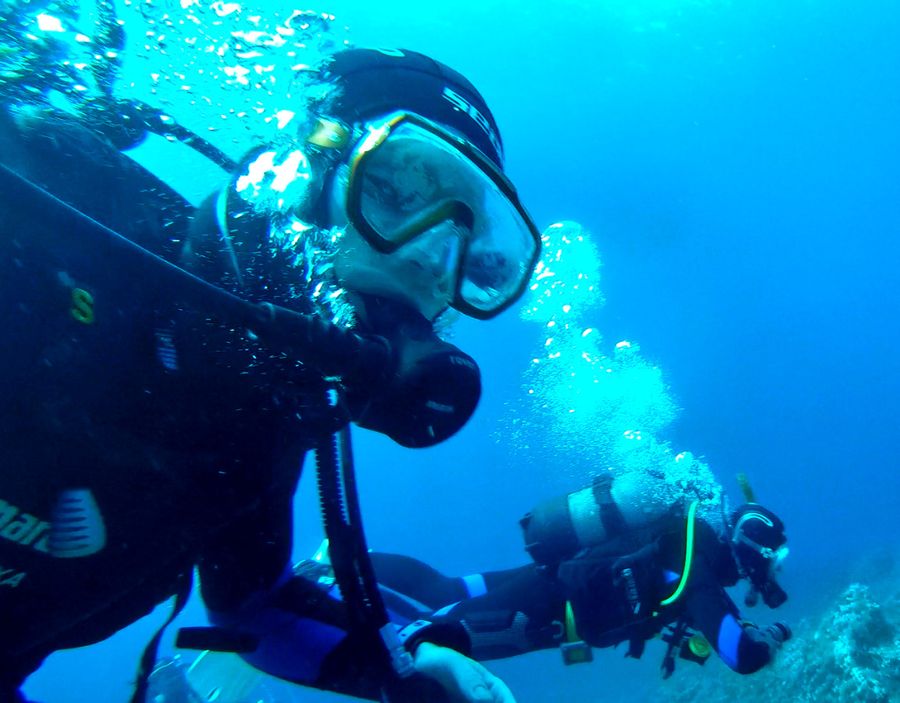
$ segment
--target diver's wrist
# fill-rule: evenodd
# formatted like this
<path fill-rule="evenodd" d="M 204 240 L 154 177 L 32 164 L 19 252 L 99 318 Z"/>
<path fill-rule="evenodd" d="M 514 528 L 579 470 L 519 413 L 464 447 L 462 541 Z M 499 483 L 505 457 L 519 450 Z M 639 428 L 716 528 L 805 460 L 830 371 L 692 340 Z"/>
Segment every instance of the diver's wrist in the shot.
<path fill-rule="evenodd" d="M 464 627 L 454 623 L 435 623 L 421 618 L 405 626 L 398 631 L 398 637 L 406 649 L 415 657 L 417 650 L 421 644 L 428 643 L 453 649 L 467 655 L 471 648 L 471 643 Z"/>

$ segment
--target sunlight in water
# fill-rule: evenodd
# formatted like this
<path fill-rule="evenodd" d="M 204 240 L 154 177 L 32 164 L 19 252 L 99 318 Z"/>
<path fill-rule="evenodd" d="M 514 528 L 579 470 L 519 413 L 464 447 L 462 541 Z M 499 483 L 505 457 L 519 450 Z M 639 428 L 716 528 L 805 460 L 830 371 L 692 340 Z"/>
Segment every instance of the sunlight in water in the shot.
<path fill-rule="evenodd" d="M 601 258 L 588 233 L 575 222 L 561 222 L 550 226 L 543 234 L 544 253 L 520 313 L 524 320 L 539 325 L 545 333 L 524 374 L 525 397 L 514 411 L 508 428 L 520 451 L 535 452 L 557 466 L 568 466 L 574 482 L 587 482 L 591 476 L 609 468 L 622 481 L 640 483 L 640 494 L 651 500 L 669 503 L 686 494 L 702 500 L 701 508 L 711 521 L 721 520 L 722 490 L 707 466 L 688 452 L 676 454 L 660 436 L 675 419 L 678 409 L 663 379 L 661 370 L 643 357 L 638 343 L 626 339 L 609 345 L 591 320 L 605 300 L 599 287 Z"/>

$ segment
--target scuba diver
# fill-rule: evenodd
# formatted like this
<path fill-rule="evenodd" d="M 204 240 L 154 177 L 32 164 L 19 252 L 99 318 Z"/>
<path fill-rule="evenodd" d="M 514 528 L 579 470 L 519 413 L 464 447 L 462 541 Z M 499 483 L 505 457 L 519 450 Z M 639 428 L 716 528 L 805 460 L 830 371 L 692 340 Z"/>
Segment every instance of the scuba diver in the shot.
<path fill-rule="evenodd" d="M 704 665 L 714 650 L 732 670 L 748 675 L 767 665 L 792 633 L 783 621 L 760 627 L 745 619 L 725 589 L 745 580 L 749 586 L 744 603 L 752 607 L 761 601 L 776 609 L 788 599 L 776 577 L 788 552 L 784 524 L 774 512 L 756 502 L 746 502 L 720 521 L 698 515 L 699 502 L 682 500 L 670 505 L 637 500 L 633 482 L 611 480 L 607 473 L 579 491 L 541 503 L 521 520 L 525 542 L 534 563 L 514 569 L 455 577 L 443 575 L 425 563 L 400 555 L 373 553 L 371 557 L 383 596 L 409 647 L 428 646 L 428 634 L 439 630 L 446 644 L 480 661 L 511 657 L 539 649 L 559 648 L 565 665 L 593 661 L 592 647 L 613 647 L 627 641 L 626 656 L 641 658 L 647 641 L 659 635 L 666 646 L 660 670 L 664 679 L 672 675 L 679 659 Z M 203 700 L 200 691 L 215 691 L 221 703 L 255 700 L 278 703 L 296 700 L 290 689 L 272 687 L 271 681 L 232 658 L 208 652 L 191 662 L 181 659 L 165 661 L 152 676 L 152 689 L 161 702 Z M 323 594 L 334 590 L 333 572 L 321 552 L 295 566 L 295 571 L 318 583 Z"/>
<path fill-rule="evenodd" d="M 702 664 L 712 650 L 731 668 L 741 674 L 753 673 L 771 661 L 776 650 L 792 635 L 790 629 L 779 621 L 763 629 L 744 619 L 725 589 L 745 580 L 749 584 L 745 605 L 756 605 L 760 597 L 769 608 L 779 608 L 788 598 L 775 577 L 788 553 L 784 524 L 772 511 L 756 503 L 751 491 L 745 486 L 747 502 L 717 522 L 712 515 L 698 516 L 699 500 L 681 500 L 670 506 L 651 506 L 639 500 L 629 500 L 629 489 L 616 491 L 615 479 L 605 473 L 581 490 L 538 506 L 521 521 L 528 550 L 541 570 L 552 575 L 566 602 L 562 605 L 565 641 L 561 648 L 567 664 L 590 658 L 590 646 L 605 647 L 628 641 L 627 656 L 640 658 L 647 640 L 659 634 L 668 645 L 661 670 L 667 678 L 674 670 L 676 655 Z"/>
<path fill-rule="evenodd" d="M 480 375 L 474 359 L 439 337 L 434 328 L 448 307 L 481 320 L 496 316 L 521 297 L 539 255 L 540 235 L 503 172 L 500 134 L 485 100 L 466 78 L 431 58 L 410 51 L 347 49 L 334 55 L 321 78 L 338 89 L 295 150 L 259 148 L 234 168 L 230 182 L 195 211 L 164 183 L 122 153 L 149 131 L 179 132 L 150 108 L 120 104 L 85 123 L 29 90 L 0 110 L 0 285 L 5 302 L 0 317 L 7 340 L 2 359 L 0 510 L 0 700 L 21 700 L 20 686 L 51 652 L 99 642 L 175 595 L 171 620 L 185 603 L 195 568 L 213 627 L 184 629 L 181 646 L 239 652 L 257 667 L 295 682 L 361 697 L 389 700 L 439 700 L 422 671 L 452 690 L 453 700 L 512 701 L 509 690 L 483 667 L 445 646 L 458 641 L 441 626 L 417 629 L 415 648 L 401 637 L 374 583 L 355 493 L 349 422 L 383 433 L 406 447 L 426 447 L 448 439 L 468 421 L 480 395 Z M 325 523 L 341 599 L 324 597 L 316 583 L 291 569 L 292 500 L 308 451 L 315 451 Z M 308 179 L 306 195 L 276 216 L 258 203 L 271 195 L 279 207 L 285 181 Z M 133 700 L 143 700 L 162 630 L 146 646 Z M 185 140 L 215 159 L 217 150 L 193 138 Z"/>
<path fill-rule="evenodd" d="M 746 502 L 721 521 L 698 516 L 699 501 L 681 500 L 669 506 L 639 502 L 628 488 L 616 491 L 616 482 L 606 473 L 581 490 L 540 504 L 521 520 L 526 546 L 535 563 L 517 568 L 461 578 L 447 578 L 425 564 L 399 555 L 374 554 L 373 561 L 381 586 L 429 609 L 405 615 L 416 620 L 400 632 L 415 641 L 416 633 L 440 626 L 464 653 L 480 661 L 513 656 L 538 649 L 559 647 L 566 665 L 592 661 L 592 647 L 612 647 L 628 642 L 626 656 L 640 658 L 648 640 L 660 635 L 668 646 L 661 666 L 664 678 L 672 675 L 677 658 L 704 664 L 713 651 L 734 671 L 748 675 L 767 665 L 792 632 L 782 621 L 761 628 L 744 617 L 725 589 L 745 580 L 748 586 L 745 603 L 749 608 L 761 601 L 774 610 L 788 599 L 776 577 L 788 552 L 784 524 L 774 512 L 755 502 Z"/>

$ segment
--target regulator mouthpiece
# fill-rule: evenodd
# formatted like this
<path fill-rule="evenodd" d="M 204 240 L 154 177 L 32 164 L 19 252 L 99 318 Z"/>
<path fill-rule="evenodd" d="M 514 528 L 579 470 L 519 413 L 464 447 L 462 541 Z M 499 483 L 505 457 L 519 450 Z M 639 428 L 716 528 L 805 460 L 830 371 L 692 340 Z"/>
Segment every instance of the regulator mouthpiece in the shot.
<path fill-rule="evenodd" d="M 381 384 L 359 383 L 348 389 L 347 395 L 353 420 L 361 426 L 384 434 L 406 447 L 426 447 L 440 443 L 462 428 L 474 412 L 480 397 L 481 388 L 479 368 L 473 359 L 453 345 L 437 337 L 430 322 L 409 305 L 374 296 L 361 296 L 364 309 L 361 315 L 361 327 L 366 332 L 383 336 L 390 346 L 394 361 L 392 372 Z"/>

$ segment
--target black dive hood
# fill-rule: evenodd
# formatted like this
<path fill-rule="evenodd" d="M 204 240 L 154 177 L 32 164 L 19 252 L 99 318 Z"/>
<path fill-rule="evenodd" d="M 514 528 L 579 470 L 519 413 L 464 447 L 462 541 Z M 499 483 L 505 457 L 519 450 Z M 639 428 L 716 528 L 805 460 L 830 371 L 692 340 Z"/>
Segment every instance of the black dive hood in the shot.
<path fill-rule="evenodd" d="M 393 367 L 379 394 L 361 384 L 354 384 L 348 387 L 347 397 L 353 418 L 360 426 L 386 434 L 405 447 L 425 447 L 434 445 L 455 434 L 471 417 L 480 398 L 481 389 L 480 372 L 475 361 L 455 346 L 439 338 L 435 333 L 432 324 L 414 308 L 402 302 L 374 295 L 358 295 L 353 301 L 357 303 L 360 330 L 365 334 L 377 335 L 387 340 L 393 354 Z"/>
<path fill-rule="evenodd" d="M 144 248 L 83 213 L 0 162 L 0 195 L 16 208 L 32 208 L 49 227 L 36 228 L 45 234 L 47 245 L 64 252 L 74 236 L 89 240 L 93 256 L 114 258 L 119 273 L 146 292 L 147 286 L 222 320 L 251 330 L 268 346 L 280 349 L 326 376 L 340 376 L 345 385 L 352 419 L 362 426 L 386 434 L 405 447 L 424 447 L 439 443 L 459 430 L 470 417 L 480 396 L 480 377 L 476 363 L 467 355 L 435 335 L 430 322 L 409 307 L 378 298 L 364 298 L 361 331 L 339 327 L 315 314 L 305 314 L 268 303 L 253 303 L 216 286 Z"/>

